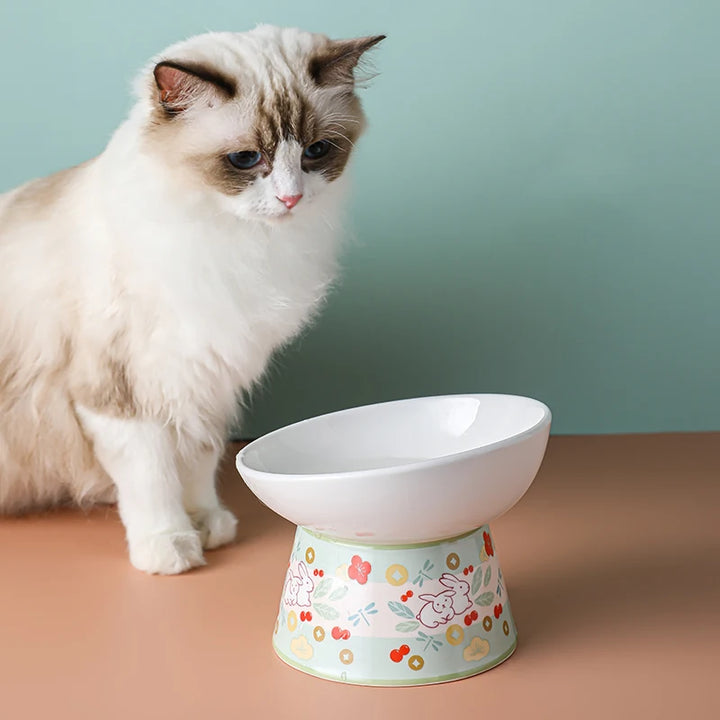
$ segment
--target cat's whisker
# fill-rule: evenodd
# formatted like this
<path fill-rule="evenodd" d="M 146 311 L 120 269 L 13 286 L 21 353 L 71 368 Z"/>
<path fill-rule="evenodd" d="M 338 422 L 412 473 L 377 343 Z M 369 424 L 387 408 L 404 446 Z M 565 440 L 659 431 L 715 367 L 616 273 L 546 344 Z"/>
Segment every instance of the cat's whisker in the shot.
<path fill-rule="evenodd" d="M 355 148 L 355 143 L 351 140 L 345 135 L 336 131 L 335 134 L 349 143 L 351 147 Z M 338 149 L 342 149 L 336 145 L 334 146 L 338 148 Z M 331 142 L 331 144 L 335 144 L 329 140 L 328 142 Z"/>
<path fill-rule="evenodd" d="M 325 121 L 331 124 L 352 124 L 357 125 L 361 124 L 361 121 L 355 118 L 350 117 L 346 116 L 333 116 L 332 114 L 323 118 Z"/>
<path fill-rule="evenodd" d="M 325 120 L 330 121 L 339 121 L 350 122 L 357 125 L 360 121 L 358 119 L 348 115 L 344 115 L 337 113 L 331 113 L 324 117 Z"/>
<path fill-rule="evenodd" d="M 332 232 L 336 231 L 335 230 L 335 227 L 330 221 L 324 213 L 320 215 L 323 221 Z"/>

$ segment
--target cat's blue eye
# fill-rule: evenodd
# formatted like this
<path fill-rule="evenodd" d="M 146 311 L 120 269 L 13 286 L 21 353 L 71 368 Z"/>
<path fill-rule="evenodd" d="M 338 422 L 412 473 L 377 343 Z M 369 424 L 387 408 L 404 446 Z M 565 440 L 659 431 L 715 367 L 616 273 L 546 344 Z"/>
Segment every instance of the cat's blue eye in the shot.
<path fill-rule="evenodd" d="M 329 152 L 331 146 L 329 141 L 325 140 L 320 140 L 305 148 L 303 155 L 307 158 L 312 160 L 321 158 Z"/>
<path fill-rule="evenodd" d="M 238 152 L 229 153 L 227 157 L 231 164 L 239 169 L 249 169 L 260 163 L 262 159 L 261 153 L 257 151 L 242 151 Z"/>

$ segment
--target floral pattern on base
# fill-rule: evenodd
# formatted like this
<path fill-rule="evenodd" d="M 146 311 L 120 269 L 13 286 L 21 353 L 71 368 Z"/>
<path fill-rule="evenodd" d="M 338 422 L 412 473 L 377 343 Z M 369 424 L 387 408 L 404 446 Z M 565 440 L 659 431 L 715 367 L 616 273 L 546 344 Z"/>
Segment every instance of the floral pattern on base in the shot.
<path fill-rule="evenodd" d="M 508 658 L 516 644 L 516 633 L 494 545 L 487 525 L 463 537 L 433 544 L 404 547 L 379 547 L 343 542 L 317 535 L 299 527 L 286 577 L 273 641 L 279 657 L 290 664 L 311 674 L 340 681 L 372 685 L 410 685 L 450 680 L 484 671 Z"/>

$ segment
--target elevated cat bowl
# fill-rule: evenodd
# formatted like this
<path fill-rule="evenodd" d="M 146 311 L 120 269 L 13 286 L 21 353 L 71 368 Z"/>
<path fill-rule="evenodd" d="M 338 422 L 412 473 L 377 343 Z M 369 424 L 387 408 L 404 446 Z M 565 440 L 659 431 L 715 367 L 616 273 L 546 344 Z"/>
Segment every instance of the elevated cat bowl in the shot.
<path fill-rule="evenodd" d="M 538 470 L 546 448 L 551 419 L 550 409 L 535 399 L 506 395 L 454 395 L 413 399 L 361 407 L 321 416 L 280 429 L 249 444 L 237 455 L 237 468 L 247 485 L 263 503 L 298 526 L 285 582 L 273 639 L 278 657 L 300 670 L 327 679 L 367 685 L 414 685 L 447 681 L 480 673 L 504 661 L 516 647 L 516 631 L 488 523 L 512 507 L 527 490 Z"/>

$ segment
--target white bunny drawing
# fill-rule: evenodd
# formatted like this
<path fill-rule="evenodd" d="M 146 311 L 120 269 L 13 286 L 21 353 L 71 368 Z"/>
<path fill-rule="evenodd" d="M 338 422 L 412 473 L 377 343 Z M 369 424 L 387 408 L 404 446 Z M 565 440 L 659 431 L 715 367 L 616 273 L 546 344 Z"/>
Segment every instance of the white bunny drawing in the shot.
<path fill-rule="evenodd" d="M 416 616 L 420 623 L 429 628 L 434 628 L 441 624 L 444 624 L 457 615 L 461 615 L 472 607 L 472 601 L 470 597 L 470 584 L 463 580 L 449 573 L 443 573 L 439 579 L 440 584 L 447 588 L 436 595 L 428 594 L 419 595 L 419 599 L 426 602 Z"/>
<path fill-rule="evenodd" d="M 471 608 L 473 604 L 470 595 L 470 584 L 467 582 L 449 573 L 443 573 L 439 579 L 440 583 L 454 592 L 452 603 L 453 610 L 455 615 L 461 615 Z"/>
<path fill-rule="evenodd" d="M 291 568 L 288 569 L 285 586 L 284 597 L 285 603 L 289 605 L 296 605 L 302 607 L 310 607 L 312 604 L 310 597 L 314 587 L 314 582 L 310 577 L 307 567 L 304 562 L 300 562 L 298 566 L 299 575 L 294 575 Z"/>
<path fill-rule="evenodd" d="M 453 590 L 448 589 L 443 591 L 436 595 L 428 594 L 422 594 L 418 596 L 420 600 L 426 601 L 415 618 L 423 625 L 429 628 L 434 628 L 441 624 L 445 624 L 456 615 L 453 609 L 453 598 L 455 594 Z"/>
<path fill-rule="evenodd" d="M 292 570 L 289 566 L 286 575 L 285 583 L 283 589 L 283 598 L 285 603 L 289 605 L 295 604 L 297 592 L 295 577 L 292 572 Z"/>
<path fill-rule="evenodd" d="M 301 562 L 298 567 L 300 575 L 297 579 L 298 583 L 297 596 L 297 605 L 307 607 L 311 606 L 311 594 L 314 589 L 314 582 L 310 577 L 308 569 L 304 562 Z"/>

